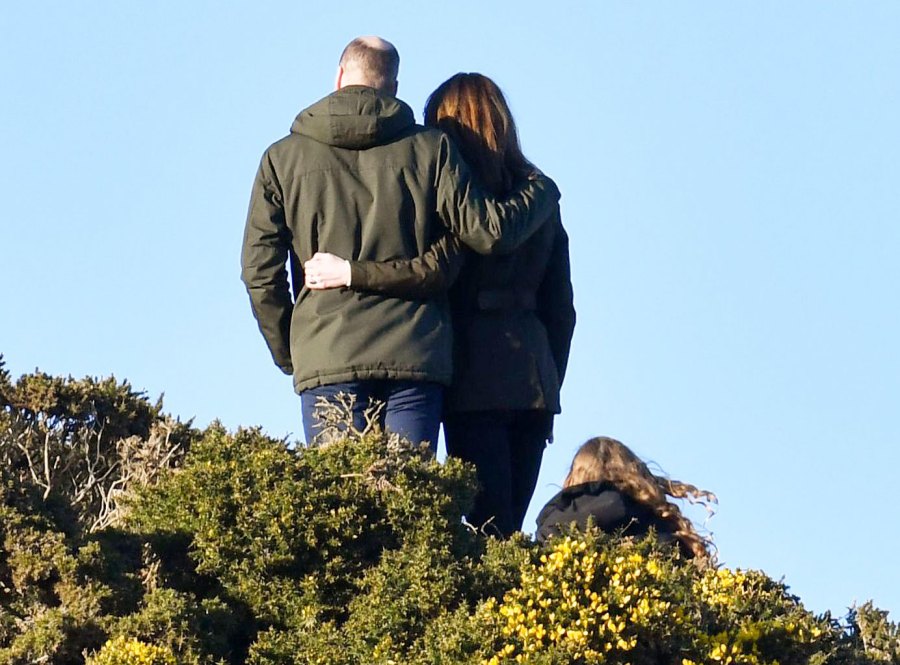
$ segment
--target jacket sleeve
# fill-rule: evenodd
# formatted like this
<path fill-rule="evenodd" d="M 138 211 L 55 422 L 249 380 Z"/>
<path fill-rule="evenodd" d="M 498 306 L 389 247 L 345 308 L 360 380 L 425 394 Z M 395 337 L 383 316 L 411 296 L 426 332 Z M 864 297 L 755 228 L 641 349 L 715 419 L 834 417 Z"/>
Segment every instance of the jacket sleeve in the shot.
<path fill-rule="evenodd" d="M 558 209 L 554 221 L 548 223 L 556 224 L 556 231 L 550 258 L 543 278 L 537 292 L 537 314 L 546 329 L 551 350 L 561 386 L 565 376 L 576 319 L 573 290 L 570 273 L 569 246 L 568 237 L 562 225 Z"/>
<path fill-rule="evenodd" d="M 437 213 L 445 225 L 467 245 L 480 254 L 509 253 L 523 243 L 553 214 L 560 195 L 554 182 L 539 172 L 506 200 L 500 200 L 490 196 L 480 190 L 457 149 L 446 135 L 442 135 L 436 175 Z"/>
<path fill-rule="evenodd" d="M 290 324 L 293 305 L 286 266 L 290 252 L 291 236 L 285 221 L 282 192 L 268 153 L 263 156 L 253 187 L 243 241 L 241 260 L 243 281 L 249 294 L 253 312 L 276 365 L 287 375 L 293 372 L 290 350 Z"/>
<path fill-rule="evenodd" d="M 404 259 L 389 261 L 350 261 L 351 275 L 350 288 L 355 290 L 370 291 L 396 297 L 412 299 L 427 299 L 446 291 L 455 280 L 465 260 L 465 250 L 460 240 L 446 232 L 427 249 L 425 253 L 412 259 Z"/>

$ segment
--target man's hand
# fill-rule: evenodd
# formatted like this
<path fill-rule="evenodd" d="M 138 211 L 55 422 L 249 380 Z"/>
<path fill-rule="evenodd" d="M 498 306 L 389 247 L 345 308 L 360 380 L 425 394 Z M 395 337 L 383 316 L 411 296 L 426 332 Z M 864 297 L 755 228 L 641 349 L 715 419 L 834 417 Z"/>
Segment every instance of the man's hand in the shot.
<path fill-rule="evenodd" d="M 349 287 L 351 280 L 351 270 L 349 261 L 340 258 L 330 253 L 317 252 L 313 257 L 304 263 L 305 286 L 312 290 L 321 290 L 340 287 Z"/>

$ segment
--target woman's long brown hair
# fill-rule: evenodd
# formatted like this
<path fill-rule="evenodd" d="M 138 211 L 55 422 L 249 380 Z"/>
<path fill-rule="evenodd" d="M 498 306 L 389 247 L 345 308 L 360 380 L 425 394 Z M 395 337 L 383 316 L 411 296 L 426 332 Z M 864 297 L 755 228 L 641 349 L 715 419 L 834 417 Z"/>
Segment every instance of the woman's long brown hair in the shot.
<path fill-rule="evenodd" d="M 701 562 L 709 562 L 713 559 L 712 542 L 699 534 L 677 505 L 669 501 L 668 497 L 687 499 L 690 503 L 701 503 L 712 513 L 711 504 L 718 503 L 715 495 L 690 484 L 653 474 L 642 460 L 620 441 L 606 437 L 596 437 L 583 444 L 574 456 L 570 470 L 563 484 L 564 488 L 584 483 L 605 481 L 611 484 L 619 491 L 651 509 L 662 520 L 674 526 L 674 536 Z"/>
<path fill-rule="evenodd" d="M 533 167 L 521 151 L 514 121 L 502 91 L 489 77 L 475 73 L 458 73 L 439 86 L 428 99 L 425 110 L 425 124 L 443 130 L 451 137 L 483 186 L 496 196 L 505 196 L 533 172 Z"/>

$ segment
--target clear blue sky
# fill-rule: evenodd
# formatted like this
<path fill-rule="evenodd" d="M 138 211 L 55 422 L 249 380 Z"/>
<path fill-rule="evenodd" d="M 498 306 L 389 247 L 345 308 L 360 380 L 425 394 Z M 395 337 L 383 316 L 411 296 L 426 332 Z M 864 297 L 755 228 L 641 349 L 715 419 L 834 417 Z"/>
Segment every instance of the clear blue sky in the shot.
<path fill-rule="evenodd" d="M 721 509 L 711 525 L 726 565 L 761 569 L 785 580 L 812 610 L 842 612 L 850 603 L 870 598 L 899 618 L 897 479 L 900 455 L 900 2 L 885 1 L 599 2 L 340 2 L 11 2 L 0 17 L 1 260 L 0 347 L 14 376 L 38 368 L 58 375 L 117 375 L 154 396 L 164 392 L 168 411 L 203 425 L 218 417 L 228 426 L 260 424 L 274 436 L 299 436 L 299 401 L 269 358 L 239 279 L 239 248 L 252 177 L 265 147 L 285 134 L 296 112 L 330 92 L 338 54 L 352 36 L 375 33 L 394 41 L 401 53 L 400 95 L 420 112 L 429 91 L 456 71 L 480 71 L 496 79 L 510 98 L 526 154 L 559 183 L 569 233 L 579 318 L 556 443 L 549 448 L 526 528 L 560 481 L 574 448 L 592 435 L 614 435 L 673 475 L 719 493 Z"/>

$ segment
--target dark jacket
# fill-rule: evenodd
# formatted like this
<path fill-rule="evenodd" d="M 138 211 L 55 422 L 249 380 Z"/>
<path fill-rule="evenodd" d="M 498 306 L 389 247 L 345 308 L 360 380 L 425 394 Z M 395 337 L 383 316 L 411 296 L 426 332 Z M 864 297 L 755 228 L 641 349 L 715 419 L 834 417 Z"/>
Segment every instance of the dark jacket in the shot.
<path fill-rule="evenodd" d="M 349 87 L 333 93 L 297 115 L 289 135 L 271 146 L 263 156 L 253 189 L 242 249 L 242 278 L 249 293 L 253 310 L 277 366 L 293 376 L 297 392 L 323 384 L 370 379 L 411 379 L 449 383 L 451 376 L 451 331 L 446 300 L 416 301 L 343 289 L 313 292 L 303 287 L 302 263 L 320 249 L 355 259 L 379 261 L 417 257 L 449 229 L 471 247 L 480 252 L 508 250 L 525 240 L 555 208 L 559 194 L 551 180 L 542 177 L 530 182 L 507 201 L 500 202 L 484 196 L 472 181 L 467 167 L 444 133 L 415 124 L 412 110 L 403 102 L 365 87 Z M 293 297 L 288 284 L 288 261 L 294 286 Z"/>
<path fill-rule="evenodd" d="M 461 273 L 450 291 L 455 341 L 455 371 L 453 383 L 445 398 L 448 413 L 493 410 L 543 410 L 553 414 L 560 412 L 559 392 L 566 369 L 576 319 L 570 275 L 568 240 L 557 208 L 553 217 L 518 249 L 505 255 L 479 256 L 465 250 L 450 238 L 443 238 L 417 259 L 377 263 L 351 261 L 351 286 L 355 289 L 373 291 L 410 298 L 437 297 Z"/>
<path fill-rule="evenodd" d="M 576 319 L 570 275 L 568 240 L 557 209 L 555 216 L 517 250 L 506 255 L 480 256 L 470 253 L 459 278 L 449 292 L 455 337 L 454 352 L 455 371 L 452 385 L 446 396 L 447 413 L 494 410 L 542 410 L 553 414 L 560 413 L 560 390 L 565 373 Z"/>
<path fill-rule="evenodd" d="M 606 482 L 595 482 L 576 485 L 564 489 L 548 501 L 537 517 L 537 539 L 542 542 L 559 533 L 574 523 L 580 530 L 586 528 L 589 520 L 602 531 L 629 536 L 645 536 L 650 528 L 654 528 L 661 542 L 676 542 L 673 525 L 659 518 L 651 509 L 619 491 L 612 485 Z M 682 554 L 688 557 L 694 556 L 686 547 L 679 547 Z"/>

